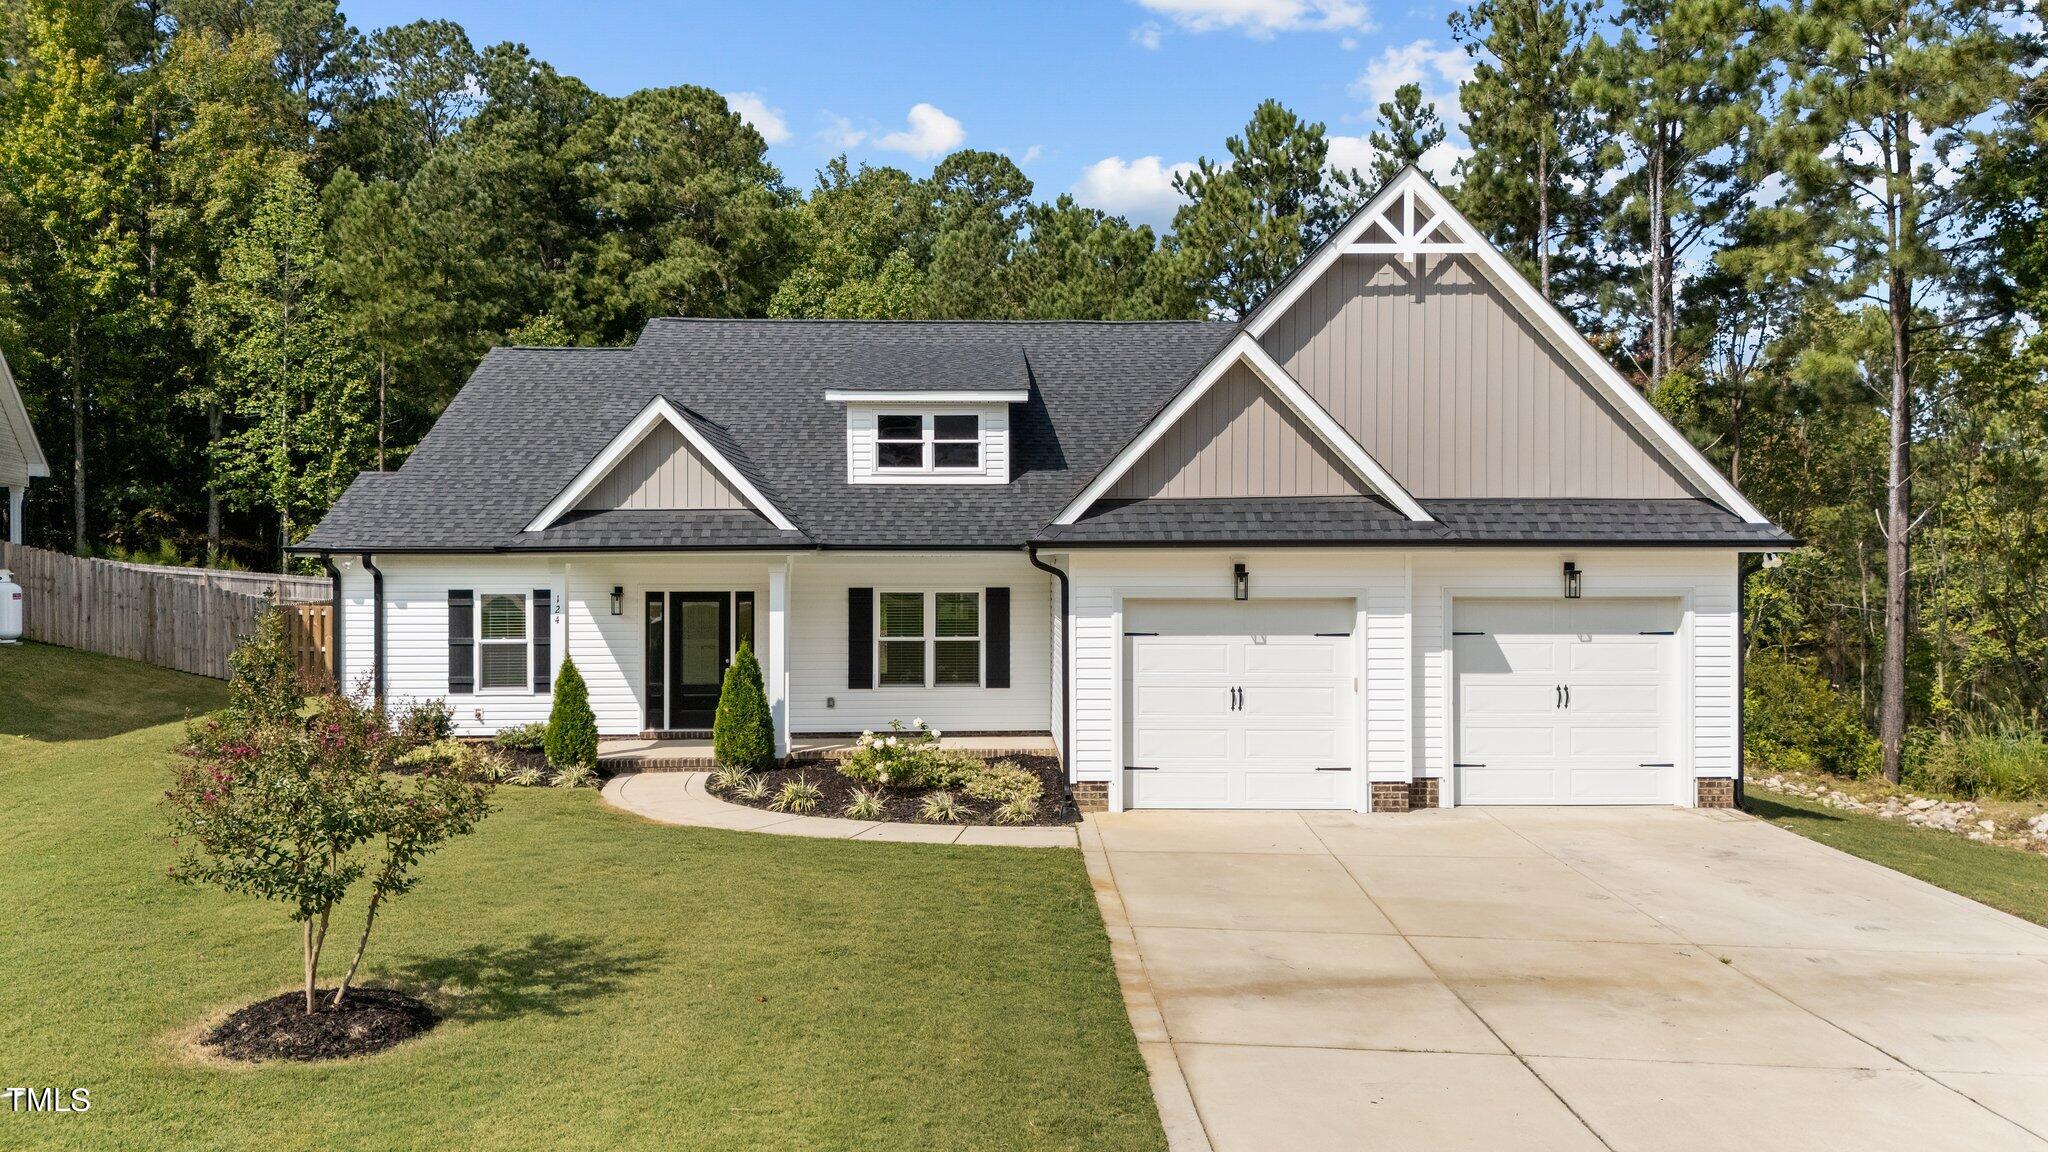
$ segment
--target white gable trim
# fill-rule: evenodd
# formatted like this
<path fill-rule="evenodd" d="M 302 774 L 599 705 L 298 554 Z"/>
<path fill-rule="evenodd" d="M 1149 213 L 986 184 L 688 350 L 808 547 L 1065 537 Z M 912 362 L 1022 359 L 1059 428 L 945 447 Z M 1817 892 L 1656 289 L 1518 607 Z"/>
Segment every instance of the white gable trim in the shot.
<path fill-rule="evenodd" d="M 534 533 L 548 528 L 577 504 L 663 420 L 675 428 L 690 446 L 745 501 L 781 531 L 797 531 L 794 525 L 664 397 L 656 397 L 603 451 L 599 453 L 555 499 L 523 530 Z"/>
<path fill-rule="evenodd" d="M 1088 487 L 1055 518 L 1053 524 L 1072 524 L 1142 458 L 1235 364 L 1243 363 L 1298 416 L 1311 425 L 1320 439 L 1346 462 L 1361 479 L 1413 521 L 1430 521 L 1434 518 L 1274 360 L 1253 337 L 1242 333 L 1219 353 L 1130 444 L 1121 451 Z"/>
<path fill-rule="evenodd" d="M 50 476 L 49 465 L 29 420 L 25 405 L 3 353 L 0 353 L 0 421 L 12 429 L 12 435 L 20 448 L 27 465 L 27 475 L 32 478 Z"/>
<path fill-rule="evenodd" d="M 1728 479 L 1586 340 L 1582 333 L 1412 165 L 1394 178 L 1276 294 L 1260 304 L 1248 319 L 1244 331 L 1259 338 L 1344 255 L 1388 255 L 1418 261 L 1422 255 L 1468 254 L 1523 315 L 1582 368 L 1609 400 L 1669 461 L 1747 523 L 1765 523 L 1769 521 Z M 1360 240 L 1375 224 L 1392 238 L 1392 242 Z M 1432 218 L 1418 228 L 1415 221 L 1418 206 Z"/>

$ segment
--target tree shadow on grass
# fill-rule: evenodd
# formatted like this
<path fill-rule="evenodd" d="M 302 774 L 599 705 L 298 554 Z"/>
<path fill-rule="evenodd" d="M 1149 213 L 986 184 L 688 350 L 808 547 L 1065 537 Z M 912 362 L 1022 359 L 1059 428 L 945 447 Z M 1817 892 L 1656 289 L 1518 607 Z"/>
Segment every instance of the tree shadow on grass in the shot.
<path fill-rule="evenodd" d="M 561 936 L 542 932 L 513 945 L 480 944 L 447 956 L 411 960 L 382 972 L 384 980 L 428 1001 L 446 1017 L 458 1020 L 500 1019 L 535 1013 L 550 1016 L 573 1016 L 582 1002 L 615 993 L 626 980 L 648 970 L 662 955 L 654 950 L 624 950 L 594 935 Z"/>
<path fill-rule="evenodd" d="M 1752 791 L 1745 795 L 1742 807 L 1746 811 L 1760 818 L 1773 821 L 1810 821 L 1824 824 L 1843 822 L 1844 817 L 1828 811 L 1794 806 L 1762 797 Z"/>

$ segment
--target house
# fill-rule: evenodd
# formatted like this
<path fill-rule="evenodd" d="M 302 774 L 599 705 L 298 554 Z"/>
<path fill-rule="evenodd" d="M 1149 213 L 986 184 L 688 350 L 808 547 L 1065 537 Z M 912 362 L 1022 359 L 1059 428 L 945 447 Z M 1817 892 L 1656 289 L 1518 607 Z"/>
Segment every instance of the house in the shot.
<path fill-rule="evenodd" d="M 493 349 L 401 471 L 360 476 L 299 550 L 324 556 L 338 576 L 343 677 L 397 698 L 446 697 L 467 734 L 544 718 L 559 659 L 574 656 L 604 734 L 677 733 L 709 726 L 724 666 L 742 641 L 760 654 L 779 742 L 921 719 L 950 733 L 1034 733 L 1056 741 L 1083 806 L 1386 809 L 1478 803 L 1729 804 L 1740 748 L 1738 557 L 1792 544 L 1590 347 L 1418 172 L 1399 175 L 1242 322 L 1063 323 L 657 320 L 627 349 Z"/>
<path fill-rule="evenodd" d="M 6 512 L 6 541 L 16 544 L 24 543 L 26 527 L 25 503 L 27 487 L 32 479 L 50 477 L 49 466 L 29 421 L 25 405 L 7 364 L 4 353 L 0 353 L 0 489 L 4 489 Z"/>

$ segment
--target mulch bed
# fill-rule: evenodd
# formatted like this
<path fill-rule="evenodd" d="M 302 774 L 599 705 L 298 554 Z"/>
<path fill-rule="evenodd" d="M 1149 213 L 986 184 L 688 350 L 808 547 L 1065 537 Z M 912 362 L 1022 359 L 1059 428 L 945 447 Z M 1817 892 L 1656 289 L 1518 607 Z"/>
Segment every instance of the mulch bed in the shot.
<path fill-rule="evenodd" d="M 239 1008 L 203 1038 L 208 1047 L 226 1058 L 244 1061 L 278 1060 L 313 1061 L 356 1056 L 381 1051 L 429 1030 L 440 1018 L 425 1002 L 395 990 L 380 988 L 351 988 L 339 1010 L 328 1007 L 333 989 L 318 991 L 319 1012 L 309 1016 L 304 1010 L 303 990 L 286 993 Z"/>
<path fill-rule="evenodd" d="M 780 768 L 754 774 L 767 783 L 768 793 L 756 803 L 728 791 L 712 790 L 721 799 L 731 803 L 765 809 L 785 781 L 804 778 L 820 786 L 824 796 L 818 808 L 807 815 L 840 817 L 854 790 L 862 786 L 840 774 L 833 763 L 815 762 L 793 767 Z M 1004 757 L 1039 777 L 1043 788 L 1036 815 L 1029 825 L 1056 826 L 1077 824 L 1080 818 L 1056 757 L 1026 755 Z M 930 823 L 919 818 L 919 806 L 926 791 L 889 790 L 883 820 L 906 823 Z M 956 791 L 966 817 L 961 823 L 971 825 L 993 825 L 993 805 L 981 803 Z"/>

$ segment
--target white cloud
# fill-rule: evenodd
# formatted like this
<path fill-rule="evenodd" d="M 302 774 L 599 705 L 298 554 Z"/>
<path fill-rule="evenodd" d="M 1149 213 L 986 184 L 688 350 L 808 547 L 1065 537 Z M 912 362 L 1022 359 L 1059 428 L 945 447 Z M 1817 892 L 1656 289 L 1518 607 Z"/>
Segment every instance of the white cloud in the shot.
<path fill-rule="evenodd" d="M 842 150 L 854 148 L 866 141 L 868 133 L 856 127 L 850 119 L 844 116 L 827 112 L 823 115 L 827 126 L 820 132 L 820 137 L 828 148 Z"/>
<path fill-rule="evenodd" d="M 1158 155 L 1138 157 L 1128 162 L 1117 156 L 1108 157 L 1087 167 L 1070 191 L 1080 203 L 1142 223 L 1165 226 L 1185 199 L 1173 186 L 1175 176 L 1194 170 L 1195 165 L 1187 162 L 1166 165 Z"/>
<path fill-rule="evenodd" d="M 1267 39 L 1281 32 L 1316 31 L 1363 31 L 1371 28 L 1368 6 L 1356 0 L 1136 0 L 1140 6 L 1172 21 L 1176 26 L 1191 32 L 1233 31 L 1257 39 Z"/>
<path fill-rule="evenodd" d="M 1148 21 L 1133 29 L 1130 34 L 1132 40 L 1143 48 L 1149 51 L 1157 51 L 1161 46 L 1163 30 L 1157 21 Z"/>
<path fill-rule="evenodd" d="M 759 94 L 751 92 L 724 93 L 727 102 L 732 111 L 757 130 L 765 141 L 771 145 L 783 143 L 791 137 L 783 115 L 780 109 L 770 107 Z"/>
<path fill-rule="evenodd" d="M 1020 166 L 1032 164 L 1043 156 L 1044 150 L 1043 145 L 1035 144 L 1030 146 L 1015 157 L 1016 163 Z"/>
<path fill-rule="evenodd" d="M 889 133 L 875 140 L 876 147 L 903 152 L 924 159 L 931 159 L 955 149 L 965 140 L 966 134 L 961 122 L 931 104 L 920 102 L 912 107 L 907 114 L 907 129 Z"/>
<path fill-rule="evenodd" d="M 1391 101 L 1399 87 L 1412 83 L 1422 86 L 1425 96 L 1446 121 L 1453 121 L 1455 111 L 1457 87 L 1472 76 L 1473 62 L 1467 53 L 1458 47 L 1438 48 L 1433 41 L 1425 39 L 1387 48 L 1352 84 L 1351 91 L 1376 111 L 1378 104 Z"/>

